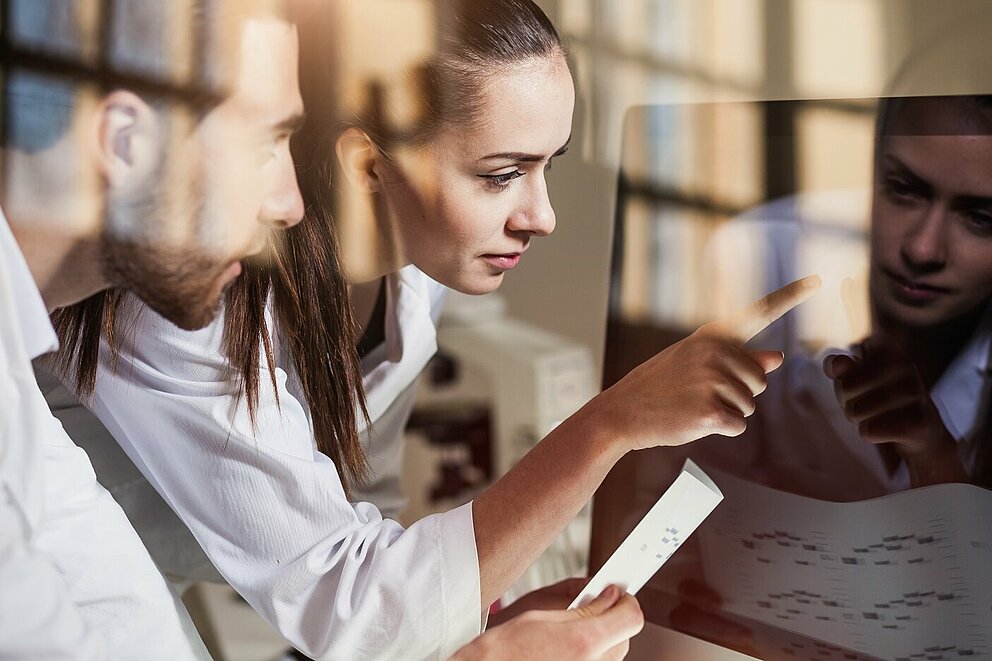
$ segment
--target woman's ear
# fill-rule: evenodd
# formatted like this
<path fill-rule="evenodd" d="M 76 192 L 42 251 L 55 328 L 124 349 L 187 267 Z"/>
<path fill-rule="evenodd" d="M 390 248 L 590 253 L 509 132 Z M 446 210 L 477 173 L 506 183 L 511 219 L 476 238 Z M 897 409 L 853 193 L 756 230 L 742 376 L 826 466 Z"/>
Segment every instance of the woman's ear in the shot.
<path fill-rule="evenodd" d="M 366 193 L 380 192 L 382 183 L 379 174 L 379 163 L 382 157 L 381 153 L 372 140 L 364 131 L 355 127 L 350 127 L 341 133 L 335 144 L 336 156 L 345 176 L 353 186 Z"/>
<path fill-rule="evenodd" d="M 146 102 L 131 92 L 117 90 L 106 96 L 98 109 L 98 150 L 99 166 L 111 188 L 129 188 L 147 184 L 147 178 L 156 170 L 163 148 L 156 113 Z"/>

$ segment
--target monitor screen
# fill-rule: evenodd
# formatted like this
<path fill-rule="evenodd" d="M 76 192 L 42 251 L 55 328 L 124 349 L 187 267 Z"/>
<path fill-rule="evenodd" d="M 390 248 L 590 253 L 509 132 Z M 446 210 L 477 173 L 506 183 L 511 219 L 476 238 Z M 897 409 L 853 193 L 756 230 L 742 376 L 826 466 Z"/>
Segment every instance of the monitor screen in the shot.
<path fill-rule="evenodd" d="M 772 372 L 741 437 L 712 436 L 681 447 L 662 447 L 630 454 L 618 464 L 595 496 L 590 570 L 598 569 L 677 475 L 686 457 L 694 459 L 724 491 L 725 501 L 639 594 L 647 619 L 765 658 L 950 658 L 992 656 L 989 590 L 980 565 L 989 560 L 991 494 L 989 363 L 992 329 L 986 266 L 976 248 L 992 240 L 992 170 L 980 166 L 992 143 L 985 96 L 709 103 L 634 107 L 626 114 L 617 202 L 604 371 L 604 387 L 707 322 L 725 317 L 798 278 L 817 273 L 823 285 L 814 297 L 757 335 L 743 350 L 781 350 L 786 362 Z"/>

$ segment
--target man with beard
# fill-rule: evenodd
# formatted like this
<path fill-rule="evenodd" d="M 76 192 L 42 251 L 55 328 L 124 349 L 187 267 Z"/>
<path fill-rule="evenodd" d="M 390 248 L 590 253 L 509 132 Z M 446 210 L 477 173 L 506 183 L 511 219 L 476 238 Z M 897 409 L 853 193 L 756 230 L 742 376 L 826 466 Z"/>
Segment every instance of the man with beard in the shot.
<path fill-rule="evenodd" d="M 4 141 L 0 233 L 0 545 L 0 657 L 19 659 L 166 659 L 209 658 L 184 611 L 117 504 L 97 482 L 86 453 L 74 445 L 50 411 L 33 378 L 31 360 L 58 346 L 47 312 L 112 288 L 127 289 L 182 328 L 199 328 L 213 319 L 226 286 L 241 273 L 241 261 L 261 250 L 270 232 L 297 224 L 304 213 L 287 142 L 303 113 L 297 82 L 297 33 L 269 2 L 205 0 L 185 5 L 150 1 L 99 3 L 110 15 L 90 15 L 83 3 L 24 0 L 7 3 L 4 13 Z"/>

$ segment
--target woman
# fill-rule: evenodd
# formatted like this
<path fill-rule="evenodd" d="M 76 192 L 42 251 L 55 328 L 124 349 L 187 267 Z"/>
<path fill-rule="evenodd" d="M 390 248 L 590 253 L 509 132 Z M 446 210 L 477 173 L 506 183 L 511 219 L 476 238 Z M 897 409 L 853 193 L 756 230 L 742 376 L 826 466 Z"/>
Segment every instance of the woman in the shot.
<path fill-rule="evenodd" d="M 131 300 L 94 302 L 62 316 L 65 365 L 75 370 L 77 390 L 92 391 L 88 404 L 167 503 L 178 513 L 221 574 L 281 633 L 311 657 L 432 658 L 449 655 L 481 631 L 485 610 L 531 563 L 584 504 L 618 458 L 634 448 L 683 443 L 711 433 L 740 434 L 770 371 L 782 362 L 779 352 L 746 352 L 743 341 L 813 292 L 813 282 L 795 283 L 725 325 L 710 325 L 651 360 L 568 419 L 475 502 L 402 528 L 368 503 L 351 504 L 346 494 L 360 483 L 368 464 L 355 424 L 355 409 L 375 425 L 367 446 L 399 442 L 379 428 L 408 415 L 409 395 L 399 397 L 435 350 L 433 325 L 442 290 L 428 278 L 475 294 L 495 288 L 534 236 L 549 234 L 554 223 L 542 172 L 568 142 L 574 94 L 562 44 L 551 23 L 530 0 L 438 2 L 441 46 L 424 71 L 426 118 L 406 141 L 373 120 L 321 142 L 328 127 L 313 124 L 300 141 L 301 182 L 311 215 L 276 248 L 271 273 L 253 266 L 228 296 L 223 320 L 200 332 L 181 332 Z M 368 349 L 362 365 L 355 354 L 346 284 L 340 279 L 334 235 L 322 203 L 330 191 L 324 163 L 335 150 L 347 176 L 379 205 L 390 259 L 376 257 L 370 294 L 356 293 Z M 101 325 L 116 330 L 97 346 Z M 384 306 L 369 305 L 384 290 Z M 369 395 L 363 405 L 360 374 Z M 307 109 L 319 121 L 318 104 Z M 417 163 L 434 169 L 417 173 Z"/>
<path fill-rule="evenodd" d="M 992 96 L 955 96 L 885 100 L 879 112 L 875 180 L 872 209 L 869 287 L 872 310 L 872 334 L 857 346 L 855 356 L 828 356 L 823 369 L 834 383 L 838 402 L 864 442 L 877 446 L 879 455 L 901 464 L 883 484 L 885 492 L 946 482 L 974 482 L 988 487 L 992 483 L 988 463 L 988 421 L 989 362 L 992 345 L 992 182 Z"/>

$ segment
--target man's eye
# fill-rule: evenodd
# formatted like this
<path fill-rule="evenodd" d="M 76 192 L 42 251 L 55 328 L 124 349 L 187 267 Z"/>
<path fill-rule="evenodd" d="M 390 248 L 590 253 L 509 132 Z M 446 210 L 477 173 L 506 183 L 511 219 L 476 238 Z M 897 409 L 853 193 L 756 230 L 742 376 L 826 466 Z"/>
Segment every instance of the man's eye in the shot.
<path fill-rule="evenodd" d="M 477 175 L 486 181 L 487 185 L 492 188 L 497 190 L 501 190 L 506 188 L 512 180 L 522 177 L 526 174 L 520 170 L 516 170 L 508 173 L 493 175 Z"/>

